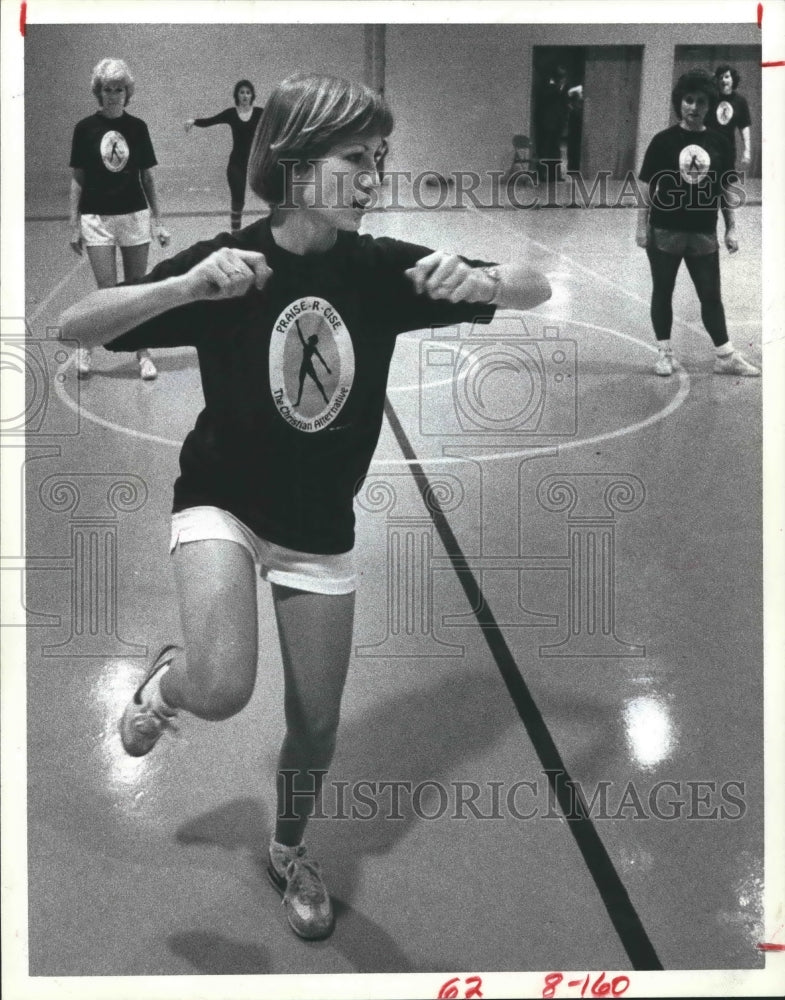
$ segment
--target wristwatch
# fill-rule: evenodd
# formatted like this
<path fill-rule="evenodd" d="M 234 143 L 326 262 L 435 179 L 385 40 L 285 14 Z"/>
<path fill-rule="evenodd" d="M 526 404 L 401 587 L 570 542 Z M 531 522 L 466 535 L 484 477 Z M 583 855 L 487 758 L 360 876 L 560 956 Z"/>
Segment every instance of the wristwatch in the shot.
<path fill-rule="evenodd" d="M 493 304 L 502 281 L 498 265 L 488 265 L 480 269 L 493 281 L 491 293 L 489 298 L 482 300 L 482 304 Z"/>

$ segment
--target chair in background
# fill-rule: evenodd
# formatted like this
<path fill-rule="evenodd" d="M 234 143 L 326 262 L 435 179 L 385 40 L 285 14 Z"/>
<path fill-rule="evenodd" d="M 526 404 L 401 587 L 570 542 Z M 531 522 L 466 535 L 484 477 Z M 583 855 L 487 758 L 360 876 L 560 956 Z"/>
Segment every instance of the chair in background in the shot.
<path fill-rule="evenodd" d="M 521 174 L 527 175 L 528 183 L 532 183 L 537 174 L 537 163 L 533 155 L 531 139 L 527 135 L 517 134 L 512 136 L 513 156 L 511 164 L 504 177 L 505 182 L 509 182 L 515 177 Z"/>

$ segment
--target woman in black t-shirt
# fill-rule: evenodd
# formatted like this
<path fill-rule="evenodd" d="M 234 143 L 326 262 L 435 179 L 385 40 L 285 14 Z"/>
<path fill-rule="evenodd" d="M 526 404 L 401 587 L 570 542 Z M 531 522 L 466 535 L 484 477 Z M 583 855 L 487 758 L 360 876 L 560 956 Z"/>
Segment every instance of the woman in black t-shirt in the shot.
<path fill-rule="evenodd" d="M 185 129 L 188 133 L 192 127 L 204 128 L 219 124 L 227 124 L 231 127 L 233 143 L 226 174 L 230 191 L 231 205 L 230 223 L 232 231 L 240 230 L 245 200 L 247 167 L 251 146 L 263 109 L 253 106 L 255 98 L 255 89 L 250 81 L 242 79 L 234 87 L 234 106 L 208 118 L 188 119 L 185 123 Z"/>
<path fill-rule="evenodd" d="M 680 77 L 672 93 L 672 104 L 681 121 L 656 135 L 647 148 L 639 175 L 642 206 L 639 210 L 636 242 L 647 251 L 652 277 L 651 318 L 658 346 L 655 373 L 664 377 L 673 374 L 675 363 L 671 346 L 672 298 L 680 263 L 684 260 L 700 301 L 702 321 L 715 346 L 714 373 L 757 377 L 761 370 L 747 361 L 733 346 L 728 336 L 720 286 L 719 246 L 715 232 L 720 209 L 725 221 L 725 245 L 730 253 L 738 252 L 738 245 L 732 201 L 735 195 L 732 150 L 726 138 L 705 126 L 706 115 L 712 112 L 718 96 L 713 79 L 702 70 L 693 70 Z"/>
<path fill-rule="evenodd" d="M 745 97 L 737 92 L 741 79 L 737 70 L 725 63 L 715 69 L 714 77 L 719 93 L 719 97 L 714 114 L 708 118 L 708 125 L 725 135 L 729 140 L 733 149 L 735 163 L 736 151 L 736 132 L 740 133 L 742 140 L 742 151 L 740 159 L 741 170 L 750 166 L 752 156 L 751 145 L 751 117 L 748 103 Z"/>
<path fill-rule="evenodd" d="M 249 158 L 252 190 L 271 206 L 271 215 L 238 232 L 198 244 L 162 263 L 136 284 L 94 293 L 61 316 L 62 336 L 126 351 L 145 346 L 189 344 L 197 347 L 205 405 L 183 447 L 173 506 L 171 546 L 184 636 L 184 650 L 168 645 L 155 659 L 120 721 L 122 745 L 134 757 L 148 753 L 179 712 L 219 721 L 237 713 L 249 702 L 257 674 L 257 575 L 271 583 L 284 672 L 286 731 L 279 757 L 275 830 L 269 846 L 268 875 L 283 897 L 289 924 L 303 938 L 325 937 L 333 930 L 333 908 L 316 863 L 307 856 L 302 840 L 334 751 L 341 700 L 351 654 L 355 587 L 353 501 L 367 473 L 382 427 L 387 379 L 397 336 L 406 331 L 492 320 L 496 306 L 529 310 L 551 297 L 547 278 L 524 263 L 495 265 L 393 239 L 358 234 L 364 214 L 376 204 L 380 185 L 378 169 L 393 119 L 381 95 L 364 85 L 328 76 L 297 76 L 284 81 L 271 95 Z"/>
<path fill-rule="evenodd" d="M 151 237 L 151 210 L 154 233 L 161 246 L 168 245 L 170 238 L 162 223 L 152 171 L 157 162 L 146 124 L 124 110 L 135 90 L 135 82 L 123 60 L 104 59 L 94 68 L 91 89 L 100 106 L 99 111 L 76 124 L 73 135 L 70 162 L 72 173 L 70 196 L 71 247 L 79 255 L 86 250 L 98 288 L 117 285 L 117 246 L 121 253 L 125 281 L 139 278 L 146 273 Z M 139 350 L 137 354 L 141 377 L 146 380 L 155 379 L 157 372 L 148 350 Z M 76 363 L 78 377 L 86 377 L 92 369 L 92 355 L 90 349 L 82 348 L 77 352 Z"/>

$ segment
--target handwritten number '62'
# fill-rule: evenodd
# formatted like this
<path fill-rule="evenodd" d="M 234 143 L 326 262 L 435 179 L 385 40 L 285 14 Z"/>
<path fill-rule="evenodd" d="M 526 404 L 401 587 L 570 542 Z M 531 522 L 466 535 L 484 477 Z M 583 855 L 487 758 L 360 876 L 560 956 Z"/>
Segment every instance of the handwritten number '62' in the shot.
<path fill-rule="evenodd" d="M 438 994 L 439 1000 L 456 1000 L 459 996 L 458 986 L 454 984 L 460 983 L 460 977 L 454 977 L 443 984 Z M 473 984 L 463 995 L 466 1000 L 471 1000 L 484 997 L 480 988 L 482 984 L 481 976 L 470 976 L 465 981 L 466 985 Z"/>

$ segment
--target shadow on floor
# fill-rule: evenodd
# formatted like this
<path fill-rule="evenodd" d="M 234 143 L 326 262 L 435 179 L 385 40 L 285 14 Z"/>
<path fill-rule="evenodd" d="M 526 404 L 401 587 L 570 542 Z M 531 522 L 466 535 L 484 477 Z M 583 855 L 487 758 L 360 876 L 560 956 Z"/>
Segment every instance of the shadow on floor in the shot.
<path fill-rule="evenodd" d="M 267 950 L 257 945 L 228 940 L 221 935 L 198 931 L 174 933 L 167 937 L 167 945 L 174 954 L 186 960 L 202 973 L 213 975 L 245 975 L 270 973 L 270 962 Z"/>

